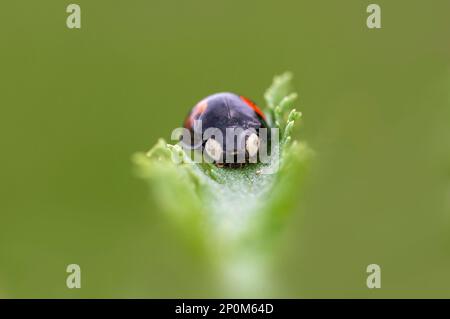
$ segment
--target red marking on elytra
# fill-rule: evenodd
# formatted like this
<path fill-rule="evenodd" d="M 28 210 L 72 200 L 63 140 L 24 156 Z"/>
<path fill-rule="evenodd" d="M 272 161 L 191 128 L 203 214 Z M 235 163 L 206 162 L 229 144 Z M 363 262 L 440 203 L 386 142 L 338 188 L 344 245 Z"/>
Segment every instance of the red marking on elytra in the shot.
<path fill-rule="evenodd" d="M 250 107 L 261 117 L 265 120 L 266 120 L 266 118 L 264 114 L 260 109 L 254 102 L 247 98 L 243 96 L 240 96 L 241 99 Z"/>
<path fill-rule="evenodd" d="M 193 109 L 191 113 L 187 118 L 184 124 L 184 127 L 187 128 L 191 128 L 194 120 L 205 111 L 208 105 L 206 99 L 205 99 L 201 101 L 193 108 Z"/>

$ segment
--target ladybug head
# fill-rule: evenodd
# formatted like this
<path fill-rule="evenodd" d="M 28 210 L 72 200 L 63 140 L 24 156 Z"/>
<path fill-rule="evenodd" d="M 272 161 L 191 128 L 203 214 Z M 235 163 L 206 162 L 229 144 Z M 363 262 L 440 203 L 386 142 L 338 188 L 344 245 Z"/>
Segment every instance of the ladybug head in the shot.
<path fill-rule="evenodd" d="M 236 130 L 228 128 L 225 137 L 221 134 L 211 135 L 207 135 L 203 143 L 203 148 L 206 154 L 213 160 L 218 163 L 244 163 L 251 159 L 256 157 L 258 153 L 260 145 L 260 138 L 255 130 L 249 130 L 243 131 L 237 127 Z"/>

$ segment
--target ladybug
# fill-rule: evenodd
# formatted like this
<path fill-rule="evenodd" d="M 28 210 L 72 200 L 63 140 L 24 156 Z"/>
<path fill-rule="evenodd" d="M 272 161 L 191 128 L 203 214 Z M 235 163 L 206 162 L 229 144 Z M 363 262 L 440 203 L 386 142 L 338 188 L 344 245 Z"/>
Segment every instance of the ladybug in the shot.
<path fill-rule="evenodd" d="M 241 167 L 243 163 L 256 162 L 258 151 L 263 138 L 267 138 L 267 133 L 263 137 L 260 133 L 262 128 L 269 129 L 266 116 L 256 104 L 246 97 L 231 93 L 219 93 L 208 96 L 196 104 L 185 119 L 184 128 L 188 129 L 191 137 L 190 146 L 194 149 L 201 149 L 217 166 L 234 166 L 238 162 Z"/>

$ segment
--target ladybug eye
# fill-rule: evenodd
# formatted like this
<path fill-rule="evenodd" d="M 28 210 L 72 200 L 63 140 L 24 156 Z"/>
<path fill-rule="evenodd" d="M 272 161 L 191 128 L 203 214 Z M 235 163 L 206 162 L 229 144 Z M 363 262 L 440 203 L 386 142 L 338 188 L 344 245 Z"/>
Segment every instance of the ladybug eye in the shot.
<path fill-rule="evenodd" d="M 257 153 L 260 145 L 260 141 L 258 136 L 254 133 L 252 133 L 248 138 L 246 142 L 246 149 L 250 157 L 254 157 Z"/>
<path fill-rule="evenodd" d="M 205 146 L 205 150 L 207 153 L 213 160 L 218 161 L 223 158 L 222 157 L 223 151 L 222 147 L 219 142 L 218 143 L 215 139 L 209 138 L 206 143 Z"/>

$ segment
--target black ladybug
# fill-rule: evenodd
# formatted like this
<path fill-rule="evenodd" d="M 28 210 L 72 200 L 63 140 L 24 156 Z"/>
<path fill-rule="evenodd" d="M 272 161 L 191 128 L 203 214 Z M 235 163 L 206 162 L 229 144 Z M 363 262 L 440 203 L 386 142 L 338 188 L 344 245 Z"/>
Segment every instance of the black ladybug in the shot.
<path fill-rule="evenodd" d="M 231 93 L 218 93 L 206 97 L 195 105 L 185 120 L 184 125 L 191 133 L 191 147 L 204 150 L 207 155 L 213 162 L 220 166 L 224 164 L 228 166 L 235 166 L 236 162 L 240 167 L 243 163 L 254 162 L 255 163 L 262 138 L 267 139 L 268 131 L 263 137 L 260 133 L 262 128 L 268 129 L 266 117 L 257 105 L 248 98 Z"/>

